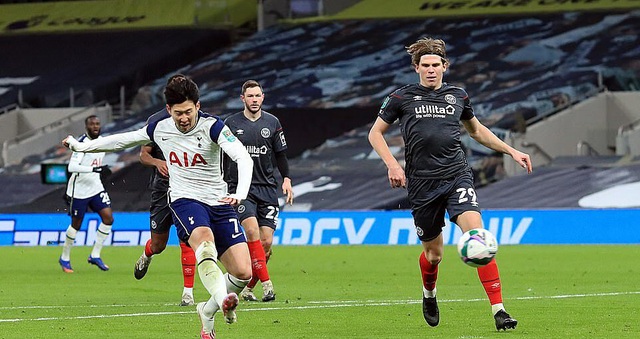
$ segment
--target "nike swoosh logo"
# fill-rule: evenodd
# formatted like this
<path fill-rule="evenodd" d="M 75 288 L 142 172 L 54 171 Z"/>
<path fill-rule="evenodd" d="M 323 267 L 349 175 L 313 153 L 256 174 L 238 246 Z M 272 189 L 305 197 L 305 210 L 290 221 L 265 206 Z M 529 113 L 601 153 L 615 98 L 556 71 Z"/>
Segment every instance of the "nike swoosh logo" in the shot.
<path fill-rule="evenodd" d="M 161 138 L 163 142 L 164 141 L 165 141 L 169 139 L 170 138 Z"/>
<path fill-rule="evenodd" d="M 242 235 L 242 233 L 236 233 L 238 234 L 233 234 L 232 237 L 234 239 Z"/>

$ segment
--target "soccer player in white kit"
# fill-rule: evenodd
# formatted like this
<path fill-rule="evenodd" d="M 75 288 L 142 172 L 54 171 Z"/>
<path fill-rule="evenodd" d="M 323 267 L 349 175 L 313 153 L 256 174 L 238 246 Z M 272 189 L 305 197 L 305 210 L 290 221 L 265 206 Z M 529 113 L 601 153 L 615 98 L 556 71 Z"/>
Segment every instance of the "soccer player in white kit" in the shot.
<path fill-rule="evenodd" d="M 99 214 L 101 218 L 101 222 L 98 227 L 95 241 L 92 251 L 87 260 L 91 264 L 98 266 L 103 272 L 110 269 L 101 259 L 101 251 L 104 242 L 110 233 L 113 222 L 113 218 L 109 195 L 105 190 L 101 181 L 101 175 L 109 175 L 110 171 L 107 166 L 102 164 L 105 153 L 90 153 L 74 152 L 69 160 L 68 171 L 72 173 L 67 184 L 66 199 L 69 203 L 69 214 L 71 218 L 71 223 L 67 229 L 62 252 L 58 262 L 65 273 L 74 273 L 70 261 L 70 252 L 78 231 L 80 230 L 85 214 L 88 208 Z M 101 125 L 98 116 L 92 115 L 85 119 L 85 125 L 86 133 L 79 138 L 78 142 L 84 142 L 100 138 Z"/>
<path fill-rule="evenodd" d="M 161 149 L 167 162 L 169 174 L 169 202 L 179 238 L 195 249 L 199 275 L 204 286 L 211 295 L 210 300 L 197 304 L 197 311 L 202 323 L 201 338 L 214 338 L 214 314 L 221 308 L 227 323 L 236 322 L 237 295 L 251 279 L 251 263 L 245 236 L 233 207 L 248 195 L 253 169 L 253 161 L 243 145 L 218 117 L 200 111 L 199 93 L 197 85 L 186 76 L 178 74 L 170 77 L 164 92 L 169 115 L 152 121 L 139 130 L 117 134 L 83 143 L 78 142 L 71 135 L 62 141 L 64 145 L 75 151 L 90 152 L 116 151 L 154 141 Z M 238 164 L 239 178 L 236 194 L 228 194 L 227 185 L 222 178 L 221 151 Z M 224 275 L 217 265 L 218 257 L 229 272 Z"/>

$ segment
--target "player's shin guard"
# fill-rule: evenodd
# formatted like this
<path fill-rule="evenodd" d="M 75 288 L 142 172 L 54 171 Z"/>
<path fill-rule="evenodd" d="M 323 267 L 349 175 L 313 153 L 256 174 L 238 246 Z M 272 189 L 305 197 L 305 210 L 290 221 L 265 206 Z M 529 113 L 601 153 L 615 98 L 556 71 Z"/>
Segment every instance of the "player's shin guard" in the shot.
<path fill-rule="evenodd" d="M 205 241 L 196 249 L 195 253 L 197 261 L 199 275 L 204 287 L 210 293 L 211 298 L 206 304 L 203 311 L 206 316 L 211 317 L 222 305 L 227 294 L 223 274 L 219 267 L 217 265 L 217 252 L 214 243 L 210 241 Z"/>
<path fill-rule="evenodd" d="M 502 300 L 501 285 L 499 273 L 497 265 L 495 259 L 488 264 L 484 266 L 477 268 L 479 278 L 492 305 L 502 304 Z"/>
<path fill-rule="evenodd" d="M 104 242 L 109 235 L 111 231 L 112 225 L 107 225 L 101 222 L 97 229 L 96 237 L 95 241 L 91 255 L 92 258 L 101 258 L 101 250 L 103 246 Z"/>
<path fill-rule="evenodd" d="M 185 288 L 193 288 L 194 284 L 195 271 L 196 259 L 194 251 L 190 247 L 184 243 L 180 241 L 181 257 L 184 285 Z"/>
<path fill-rule="evenodd" d="M 256 277 L 262 282 L 270 280 L 269 274 L 267 269 L 265 253 L 260 240 L 255 240 L 247 243 L 249 249 L 252 265 L 252 273 L 253 277 Z"/>
<path fill-rule="evenodd" d="M 427 291 L 434 291 L 436 287 L 436 283 L 438 274 L 438 267 L 439 263 L 435 264 L 430 263 L 426 258 L 424 251 L 420 254 L 419 261 L 420 267 L 423 285 L 424 289 Z M 424 296 L 427 297 L 433 297 L 431 296 Z"/>
<path fill-rule="evenodd" d="M 226 287 L 228 293 L 233 292 L 237 294 L 239 294 L 249 282 L 251 280 L 243 280 L 236 277 L 227 273 L 224 274 Z"/>

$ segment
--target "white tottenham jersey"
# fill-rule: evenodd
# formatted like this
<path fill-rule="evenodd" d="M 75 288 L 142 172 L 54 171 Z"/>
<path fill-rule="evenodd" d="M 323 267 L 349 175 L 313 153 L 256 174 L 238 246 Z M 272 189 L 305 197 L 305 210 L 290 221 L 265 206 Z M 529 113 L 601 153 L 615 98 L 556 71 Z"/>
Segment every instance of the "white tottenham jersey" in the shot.
<path fill-rule="evenodd" d="M 66 194 L 71 197 L 79 199 L 83 199 L 91 197 L 105 190 L 101 181 L 99 173 L 93 172 L 93 168 L 102 166 L 102 162 L 105 155 L 105 152 L 95 153 L 91 153 L 73 152 L 69 162 L 68 169 L 72 174 L 67 184 Z M 86 135 L 82 135 L 77 142 L 83 143 L 91 140 Z"/>
<path fill-rule="evenodd" d="M 253 168 L 253 161 L 243 145 L 232 133 L 220 118 L 199 111 L 196 126 L 184 134 L 177 129 L 172 118 L 168 115 L 155 121 L 149 121 L 148 125 L 136 131 L 112 135 L 84 143 L 80 143 L 72 138 L 67 139 L 72 150 L 86 152 L 116 151 L 154 141 L 161 149 L 167 162 L 169 173 L 169 194 L 171 201 L 181 198 L 193 199 L 209 205 L 222 205 L 218 200 L 228 196 L 227 184 L 223 180 L 221 164 L 221 150 L 225 153 L 234 161 L 238 163 L 240 179 L 236 193 L 230 196 L 241 200 L 246 198 L 249 190 Z"/>

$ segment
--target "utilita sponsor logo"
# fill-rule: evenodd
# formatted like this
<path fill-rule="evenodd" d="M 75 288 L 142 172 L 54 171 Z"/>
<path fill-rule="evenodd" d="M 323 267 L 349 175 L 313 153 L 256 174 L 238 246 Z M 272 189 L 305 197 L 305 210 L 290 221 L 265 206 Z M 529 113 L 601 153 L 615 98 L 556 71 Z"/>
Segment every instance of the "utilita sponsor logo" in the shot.
<path fill-rule="evenodd" d="M 258 156 L 267 154 L 268 150 L 268 149 L 266 145 L 259 147 L 252 145 L 246 145 L 247 152 L 253 157 L 260 157 Z"/>
<path fill-rule="evenodd" d="M 421 117 L 425 117 L 426 114 L 437 114 L 441 115 L 445 114 L 450 115 L 454 114 L 455 110 L 454 106 L 449 105 L 445 107 L 442 107 L 434 105 L 420 105 L 422 106 L 415 107 L 414 110 L 417 116 L 421 114 Z"/>

